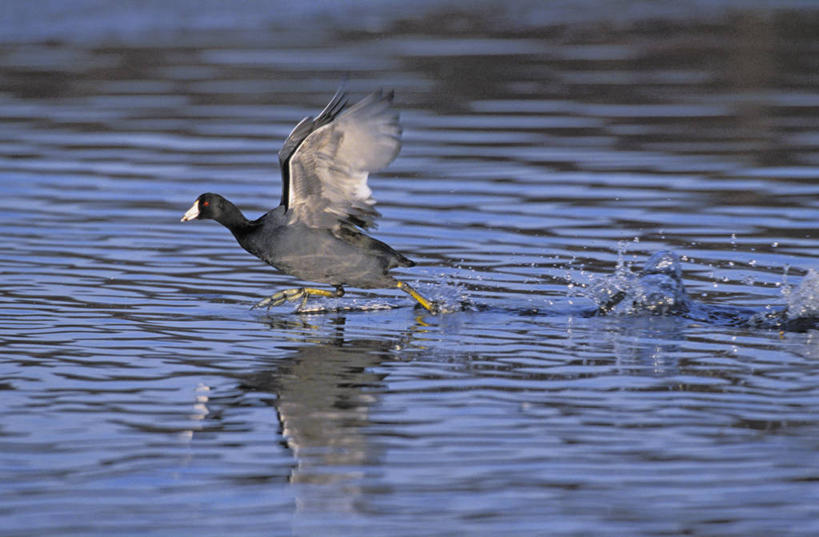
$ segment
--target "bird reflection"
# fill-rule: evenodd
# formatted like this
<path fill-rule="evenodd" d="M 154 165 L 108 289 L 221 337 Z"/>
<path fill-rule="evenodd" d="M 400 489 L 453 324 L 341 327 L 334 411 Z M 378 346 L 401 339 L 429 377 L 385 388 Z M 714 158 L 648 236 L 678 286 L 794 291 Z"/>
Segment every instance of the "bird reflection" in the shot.
<path fill-rule="evenodd" d="M 298 513 L 353 512 L 360 495 L 361 483 L 381 457 L 381 447 L 372 443 L 366 431 L 371 426 L 370 411 L 385 388 L 384 375 L 376 370 L 384 361 L 396 359 L 395 350 L 405 347 L 419 326 L 414 326 L 390 339 L 352 339 L 345 337 L 345 317 L 334 319 L 329 330 L 311 325 L 308 318 L 290 319 L 275 318 L 267 320 L 273 330 L 285 332 L 293 342 L 288 355 L 271 363 L 271 367 L 248 374 L 241 378 L 235 394 L 229 398 L 231 406 L 241 406 L 249 394 L 269 393 L 278 417 L 282 442 L 292 454 L 295 461 L 287 478 L 294 487 Z"/>

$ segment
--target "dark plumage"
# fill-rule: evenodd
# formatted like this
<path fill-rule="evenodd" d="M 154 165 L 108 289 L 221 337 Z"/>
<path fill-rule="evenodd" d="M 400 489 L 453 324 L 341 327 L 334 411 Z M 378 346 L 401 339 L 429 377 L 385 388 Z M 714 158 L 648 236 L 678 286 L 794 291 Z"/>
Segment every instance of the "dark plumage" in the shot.
<path fill-rule="evenodd" d="M 344 294 L 344 286 L 363 288 L 397 287 L 407 292 L 429 311 L 434 312 L 438 308 L 405 283 L 394 279 L 389 273 L 392 268 L 414 266 L 413 262 L 384 243 L 364 234 L 363 230 L 374 226 L 374 220 L 378 215 L 367 182 L 368 174 L 386 167 L 399 153 L 401 132 L 397 112 L 392 106 L 393 93 L 374 92 L 349 108 L 340 90 L 316 118 L 304 118 L 291 132 L 279 153 L 282 176 L 282 198 L 279 206 L 253 221 L 248 220 L 234 204 L 218 194 L 206 193 L 199 196 L 181 220 L 213 219 L 227 227 L 245 250 L 283 272 L 304 280 L 329 284 L 335 287 L 335 292 L 312 288 L 288 289 L 259 302 L 256 306 L 274 306 L 289 300 L 302 300 L 302 306 L 309 295 L 340 296 Z"/>

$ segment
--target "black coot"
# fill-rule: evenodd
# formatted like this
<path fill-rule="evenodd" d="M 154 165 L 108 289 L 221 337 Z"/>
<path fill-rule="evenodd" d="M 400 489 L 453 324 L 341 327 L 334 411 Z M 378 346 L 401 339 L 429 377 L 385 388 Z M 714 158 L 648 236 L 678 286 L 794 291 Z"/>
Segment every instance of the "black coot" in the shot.
<path fill-rule="evenodd" d="M 431 313 L 438 312 L 437 305 L 423 297 L 409 285 L 390 276 L 389 271 L 394 268 L 414 266 L 413 262 L 384 243 L 366 235 L 361 231 L 373 226 L 377 213 L 367 182 L 368 174 L 386 167 L 399 153 L 401 131 L 396 110 L 392 107 L 393 93 L 374 92 L 350 107 L 343 92 L 339 90 L 317 118 L 304 118 L 291 132 L 279 153 L 282 178 L 282 198 L 279 206 L 253 221 L 248 220 L 235 205 L 218 194 L 208 193 L 200 195 L 181 220 L 213 219 L 228 228 L 244 249 L 283 272 L 304 280 L 325 283 L 336 287 L 333 291 L 306 287 L 283 290 L 257 303 L 254 307 L 271 306 L 301 299 L 302 308 L 309 296 L 338 297 L 344 295 L 344 286 L 363 288 L 381 288 L 396 287 L 408 293 Z"/>

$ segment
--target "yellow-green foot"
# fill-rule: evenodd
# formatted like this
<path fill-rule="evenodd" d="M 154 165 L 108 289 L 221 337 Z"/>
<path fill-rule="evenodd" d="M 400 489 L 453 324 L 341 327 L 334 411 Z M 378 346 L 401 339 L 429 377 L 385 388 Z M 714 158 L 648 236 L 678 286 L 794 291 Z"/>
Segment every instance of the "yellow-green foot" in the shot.
<path fill-rule="evenodd" d="M 342 287 L 338 286 L 335 291 L 330 291 L 308 287 L 287 289 L 276 293 L 256 303 L 251 309 L 265 307 L 269 309 L 287 302 L 301 301 L 299 309 L 303 308 L 309 296 L 334 297 L 338 297 L 343 296 L 344 292 Z"/>
<path fill-rule="evenodd" d="M 407 293 L 412 297 L 431 314 L 436 314 L 440 312 L 440 306 L 436 303 L 425 298 L 407 283 L 400 281 L 396 281 L 396 287 Z"/>

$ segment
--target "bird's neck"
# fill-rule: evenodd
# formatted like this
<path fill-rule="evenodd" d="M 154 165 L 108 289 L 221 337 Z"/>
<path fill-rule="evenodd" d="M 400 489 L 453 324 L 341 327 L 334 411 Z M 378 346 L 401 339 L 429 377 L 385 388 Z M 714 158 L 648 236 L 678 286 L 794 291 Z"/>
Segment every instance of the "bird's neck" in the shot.
<path fill-rule="evenodd" d="M 230 230 L 235 235 L 240 235 L 247 231 L 251 227 L 251 223 L 247 220 L 238 208 L 228 200 L 224 200 L 222 211 L 216 219 L 221 224 Z"/>

